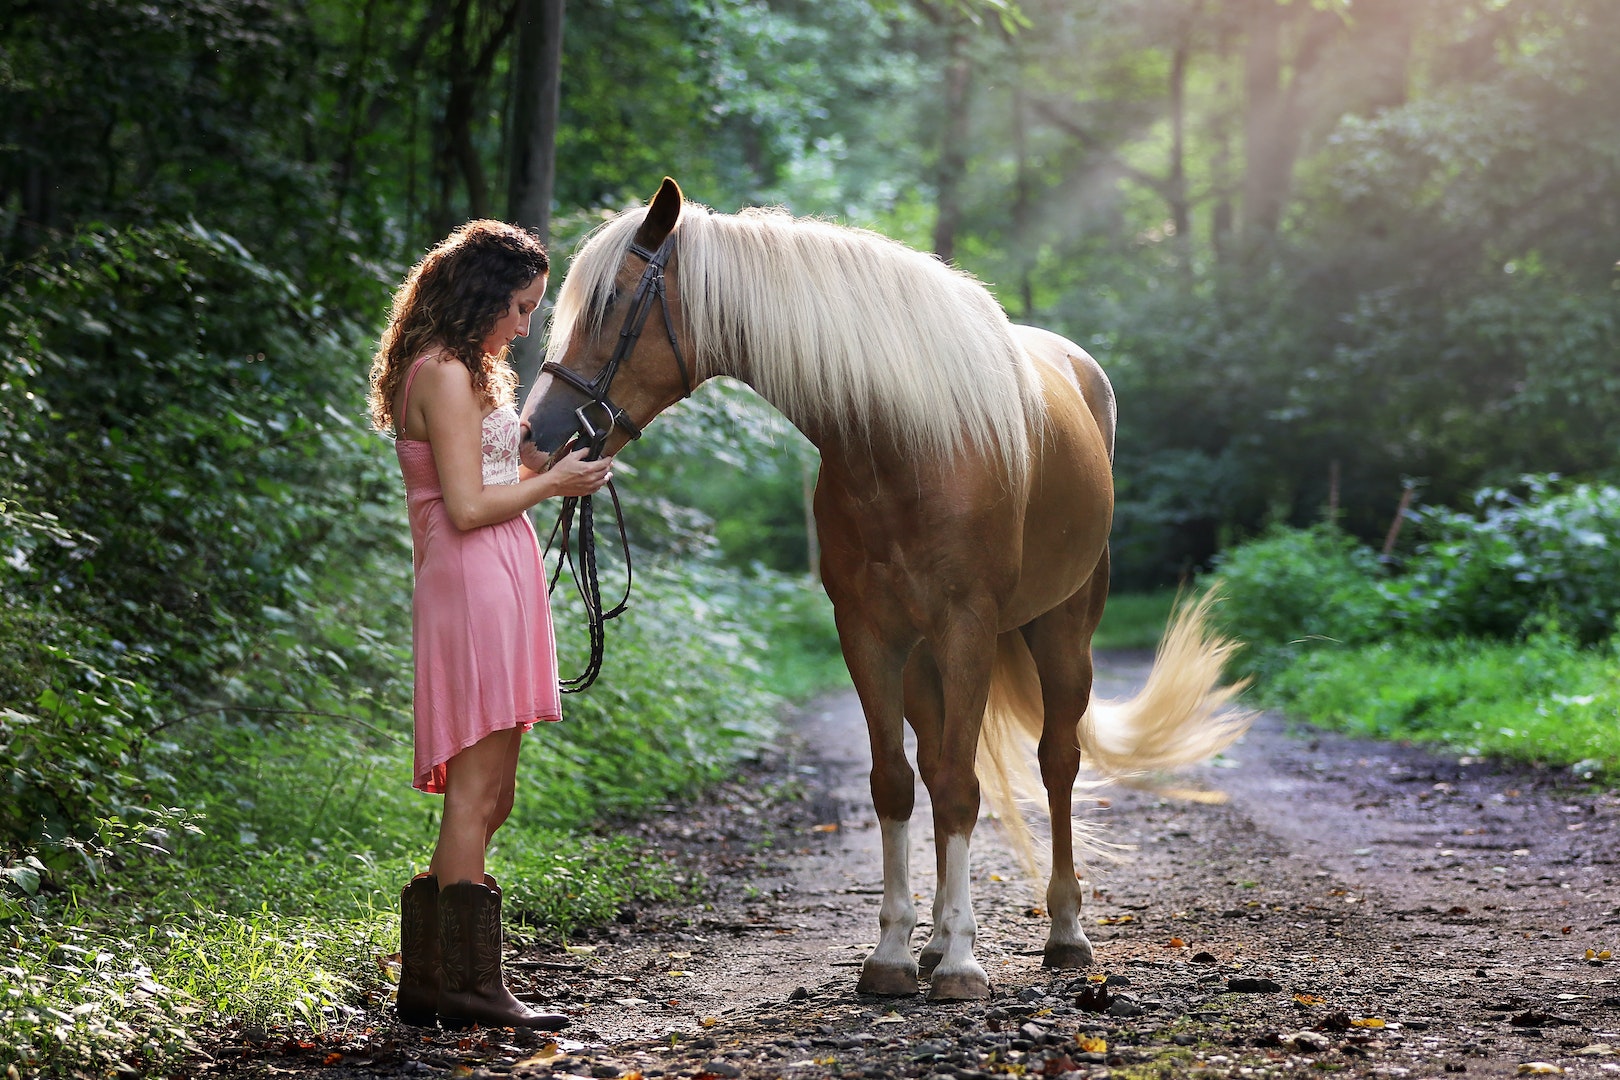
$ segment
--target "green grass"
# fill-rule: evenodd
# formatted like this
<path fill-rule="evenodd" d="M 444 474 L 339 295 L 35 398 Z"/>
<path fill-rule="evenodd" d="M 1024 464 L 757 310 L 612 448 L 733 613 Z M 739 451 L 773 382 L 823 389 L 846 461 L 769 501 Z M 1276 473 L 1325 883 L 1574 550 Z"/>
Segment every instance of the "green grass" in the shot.
<path fill-rule="evenodd" d="M 185 1051 L 197 1027 L 236 1021 L 297 1031 L 365 1021 L 389 1004 L 399 888 L 429 859 L 442 800 L 412 790 L 408 680 L 367 686 L 350 701 L 323 700 L 318 714 L 212 711 L 169 726 L 147 755 L 166 778 L 158 793 L 185 811 L 138 811 L 103 819 L 95 837 L 40 847 L 37 862 L 0 863 L 0 1065 L 29 1076 L 161 1071 Z M 772 734 L 787 697 L 777 687 L 818 689 L 815 658 L 838 657 L 822 598 L 799 581 L 684 565 L 679 571 L 639 567 L 633 613 L 610 626 L 607 666 L 592 692 L 564 700 L 565 722 L 539 726 L 524 740 L 516 808 L 492 850 L 489 869 L 502 882 L 509 925 L 525 936 L 556 942 L 613 918 L 632 902 L 680 898 L 694 887 L 657 853 L 593 828 L 614 817 L 694 796 Z M 581 666 L 570 603 L 558 595 L 557 615 L 565 673 Z M 299 659 L 266 647 L 261 668 L 295 670 Z M 801 669 L 791 680 L 780 675 L 771 658 L 784 655 Z"/>
<path fill-rule="evenodd" d="M 1177 590 L 1167 589 L 1148 593 L 1110 594 L 1101 623 L 1093 639 L 1093 648 L 1107 650 L 1151 650 L 1156 648 L 1165 629 L 1177 596 Z"/>
<path fill-rule="evenodd" d="M 1542 631 L 1519 643 L 1404 638 L 1356 648 L 1319 648 L 1303 655 L 1262 684 L 1263 701 L 1301 719 L 1364 737 L 1430 743 L 1467 755 L 1485 755 L 1571 770 L 1579 779 L 1620 780 L 1620 663 L 1612 648 L 1582 649 L 1556 631 Z"/>

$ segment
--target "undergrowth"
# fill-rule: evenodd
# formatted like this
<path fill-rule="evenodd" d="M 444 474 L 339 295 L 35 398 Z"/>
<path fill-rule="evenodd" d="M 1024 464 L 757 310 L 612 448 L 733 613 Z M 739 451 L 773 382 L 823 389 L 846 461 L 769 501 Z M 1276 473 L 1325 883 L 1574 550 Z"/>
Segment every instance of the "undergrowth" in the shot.
<path fill-rule="evenodd" d="M 60 256 L 12 267 L 0 282 L 0 439 L 0 856 L 0 1067 L 26 1075 L 160 1074 L 174 1067 L 200 1031 L 231 1023 L 300 1029 L 360 1021 L 387 1003 L 400 887 L 429 860 L 442 800 L 411 789 L 411 550 L 401 489 L 389 444 L 364 424 L 366 329 L 341 323 L 226 236 L 193 225 L 69 237 Z M 695 796 L 768 738 L 783 702 L 836 677 L 826 598 L 799 577 L 728 567 L 699 539 L 639 551 L 631 611 L 610 626 L 606 667 L 591 692 L 565 699 L 563 723 L 539 726 L 523 743 L 516 808 L 490 854 L 512 924 L 527 936 L 560 941 L 640 900 L 681 897 L 696 884 L 598 823 Z M 560 589 L 553 604 L 565 675 L 584 666 L 579 604 Z"/>
<path fill-rule="evenodd" d="M 1353 648 L 1314 651 L 1301 657 L 1265 682 L 1263 700 L 1298 718 L 1365 737 L 1431 743 L 1465 755 L 1487 756 L 1570 769 L 1578 779 L 1620 782 L 1620 662 L 1612 648 L 1582 649 L 1557 629 L 1546 629 L 1514 643 L 1405 637 Z"/>
<path fill-rule="evenodd" d="M 1508 488 L 1483 489 L 1468 513 L 1426 507 L 1412 513 L 1412 547 L 1385 559 L 1328 524 L 1304 529 L 1279 528 L 1222 556 L 1215 571 L 1226 598 L 1214 611 L 1220 629 L 1245 643 L 1236 668 L 1255 677 L 1261 699 L 1299 718 L 1368 737 L 1429 742 L 1457 751 L 1571 769 L 1579 778 L 1620 781 L 1620 673 L 1614 584 L 1620 572 L 1620 488 L 1610 484 L 1561 482 L 1557 477 L 1531 476 Z"/>

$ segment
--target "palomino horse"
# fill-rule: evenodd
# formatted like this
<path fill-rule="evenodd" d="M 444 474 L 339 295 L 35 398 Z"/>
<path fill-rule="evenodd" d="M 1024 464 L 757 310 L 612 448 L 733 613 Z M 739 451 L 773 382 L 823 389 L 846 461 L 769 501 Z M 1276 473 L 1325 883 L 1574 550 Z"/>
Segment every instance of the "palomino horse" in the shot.
<path fill-rule="evenodd" d="M 748 384 L 801 429 L 822 455 L 814 501 L 824 586 L 833 603 L 842 650 L 867 719 L 873 762 L 870 787 L 881 828 L 884 868 L 879 942 L 862 967 L 860 992 L 912 995 L 929 971 L 931 1000 L 984 999 L 989 980 L 973 953 L 976 925 L 970 897 L 969 845 L 980 809 L 980 772 L 992 794 L 1006 794 L 1014 738 L 1035 739 L 1052 831 L 1045 965 L 1068 969 L 1090 964 L 1071 822 L 1073 789 L 1082 755 L 1107 774 L 1133 773 L 1200 760 L 1239 736 L 1245 718 L 1216 714 L 1234 690 L 1217 687 L 1225 645 L 1202 629 L 1203 603 L 1182 608 L 1146 686 L 1134 700 L 1106 709 L 1092 701 L 1091 641 L 1107 596 L 1115 402 L 1097 363 L 1074 343 L 1040 329 L 1014 326 L 982 284 L 922 253 L 870 232 L 760 209 L 725 216 L 688 203 L 667 178 L 648 207 L 619 214 L 595 232 L 575 257 L 557 302 L 546 365 L 525 406 L 535 466 L 576 438 L 602 438 L 611 454 L 705 378 L 728 374 Z M 915 730 L 917 764 L 933 804 L 938 878 L 931 935 L 916 958 L 910 941 L 917 922 L 907 860 L 915 778 L 904 751 L 903 722 Z"/>

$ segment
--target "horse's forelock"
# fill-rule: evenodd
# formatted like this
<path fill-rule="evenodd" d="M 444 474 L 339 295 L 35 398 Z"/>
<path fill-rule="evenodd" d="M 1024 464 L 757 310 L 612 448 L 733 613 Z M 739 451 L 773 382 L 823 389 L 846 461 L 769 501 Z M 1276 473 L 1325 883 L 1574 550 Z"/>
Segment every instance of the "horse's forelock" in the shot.
<path fill-rule="evenodd" d="M 612 297 L 618 270 L 625 257 L 646 209 L 642 207 L 625 211 L 607 220 L 588 235 L 571 261 L 568 272 L 553 310 L 547 348 L 549 359 L 560 360 L 572 339 L 579 334 L 590 335 L 599 330 L 607 306 Z"/>

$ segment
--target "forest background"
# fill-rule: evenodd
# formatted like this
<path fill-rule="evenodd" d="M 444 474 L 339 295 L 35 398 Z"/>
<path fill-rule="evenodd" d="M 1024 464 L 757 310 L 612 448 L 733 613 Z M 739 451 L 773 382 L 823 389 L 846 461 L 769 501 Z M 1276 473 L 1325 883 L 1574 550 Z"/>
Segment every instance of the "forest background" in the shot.
<path fill-rule="evenodd" d="M 1616 239 L 1620 234 L 1620 6 L 1606 0 L 744 0 L 5 0 L 0 5 L 0 624 L 0 959 L 18 992 L 0 1005 L 1 1058 L 68 1069 L 185 1052 L 198 1008 L 221 1021 L 329 1023 L 386 992 L 370 958 L 389 953 L 391 892 L 425 855 L 435 807 L 402 791 L 409 730 L 409 541 L 390 447 L 364 424 L 365 371 L 395 283 L 428 245 L 468 217 L 508 216 L 548 235 L 560 279 L 570 249 L 607 214 L 649 196 L 665 173 L 718 211 L 766 203 L 876 229 L 954 262 L 987 281 L 1013 318 L 1063 332 L 1100 358 L 1121 400 L 1113 569 L 1119 593 L 1163 589 L 1216 566 L 1249 589 L 1233 624 L 1254 638 L 1355 637 L 1342 625 L 1279 624 L 1277 612 L 1353 614 L 1362 641 L 1425 618 L 1510 641 L 1564 627 L 1576 647 L 1602 646 L 1614 629 L 1620 438 Z M 591 823 L 676 799 L 769 735 L 772 708 L 840 677 L 803 508 L 814 452 L 743 388 L 707 387 L 623 456 L 638 595 L 600 683 L 541 744 L 516 838 L 496 858 L 534 932 L 561 936 L 673 884 L 656 857 L 592 833 Z M 1544 552 L 1555 533 L 1580 555 L 1555 582 L 1517 540 L 1493 555 L 1520 594 L 1482 592 L 1469 616 L 1451 608 L 1471 537 L 1505 515 Z M 1403 557 L 1432 559 L 1401 591 L 1375 579 Z M 1259 640 L 1250 670 L 1283 674 Z M 1526 512 L 1562 498 L 1554 525 Z"/>

